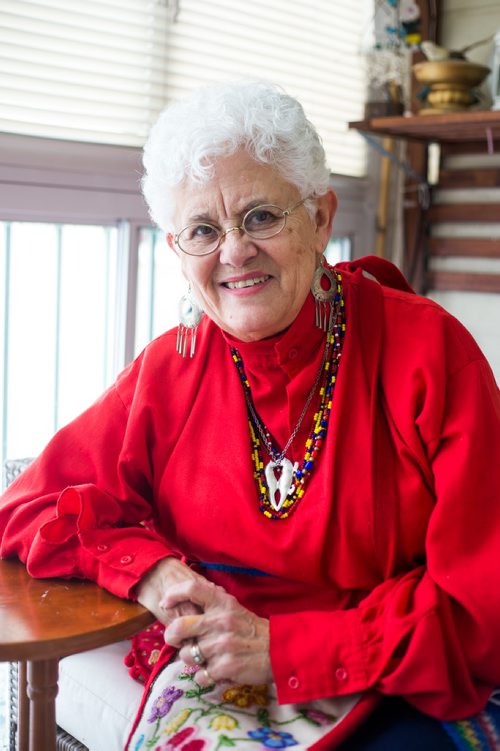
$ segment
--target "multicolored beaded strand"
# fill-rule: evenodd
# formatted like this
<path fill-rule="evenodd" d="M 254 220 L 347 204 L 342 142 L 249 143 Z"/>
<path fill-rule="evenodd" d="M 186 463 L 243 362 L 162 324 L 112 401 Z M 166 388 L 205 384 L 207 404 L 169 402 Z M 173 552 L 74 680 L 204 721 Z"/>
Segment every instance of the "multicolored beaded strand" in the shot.
<path fill-rule="evenodd" d="M 231 348 L 231 353 L 241 380 L 247 404 L 252 460 L 254 467 L 254 476 L 257 486 L 260 509 L 265 516 L 271 519 L 285 519 L 291 515 L 304 495 L 307 483 L 317 461 L 328 427 L 346 327 L 341 275 L 335 272 L 337 283 L 336 296 L 331 306 L 330 321 L 326 337 L 325 350 L 319 371 L 298 422 L 283 451 L 279 452 L 272 444 L 270 433 L 256 412 L 241 355 L 235 347 Z M 313 418 L 310 434 L 305 443 L 305 454 L 299 467 L 297 462 L 293 468 L 292 480 L 287 494 L 278 507 L 270 500 L 263 455 L 262 446 L 266 447 L 271 460 L 270 464 L 279 467 L 282 461 L 286 461 L 285 454 L 297 432 L 320 381 L 320 404 Z"/>

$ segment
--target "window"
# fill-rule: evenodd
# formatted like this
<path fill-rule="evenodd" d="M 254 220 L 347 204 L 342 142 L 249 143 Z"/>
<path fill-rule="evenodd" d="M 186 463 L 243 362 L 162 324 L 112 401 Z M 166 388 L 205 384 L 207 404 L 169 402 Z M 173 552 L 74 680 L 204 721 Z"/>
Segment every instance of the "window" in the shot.
<path fill-rule="evenodd" d="M 186 285 L 181 273 L 179 260 L 173 251 L 168 247 L 164 235 L 158 230 L 150 228 L 142 228 L 139 237 L 137 283 L 137 300 L 135 330 L 135 354 L 139 354 L 146 344 L 166 330 L 175 326 L 178 320 L 178 302 L 186 290 Z"/>
<path fill-rule="evenodd" d="M 139 248 L 153 232 L 138 186 L 140 154 L 134 149 L 2 135 L 0 141 L 3 145 L 0 187 L 0 350 L 3 356 L 0 361 L 0 455 L 2 459 L 36 454 L 57 429 L 93 401 L 133 357 Z M 162 320 L 159 308 L 154 321 L 158 331 L 174 325 L 172 320 Z M 179 268 L 170 270 L 169 278 L 182 285 Z"/>
<path fill-rule="evenodd" d="M 112 227 L 30 223 L 26 222 L 2 222 L 0 226 L 0 287 L 3 291 L 3 308 L 0 314 L 0 348 L 3 353 L 3 367 L 0 373 L 0 386 L 3 396 L 0 408 L 2 459 L 36 454 L 56 430 L 88 405 L 111 381 L 114 375 L 113 344 L 116 338 L 115 297 L 117 266 L 117 229 Z"/>
<path fill-rule="evenodd" d="M 352 238 L 348 237 L 337 237 L 330 240 L 324 252 L 324 254 L 327 260 L 331 265 L 335 265 L 336 263 L 349 261 L 352 257 L 352 247 L 353 245 Z"/>
<path fill-rule="evenodd" d="M 64 224 L 0 221 L 0 284 L 2 304 L 0 311 L 0 350 L 3 355 L 0 370 L 0 442 L 1 460 L 36 455 L 56 431 L 89 405 L 113 380 L 125 363 L 119 360 L 118 352 L 123 352 L 127 332 L 119 329 L 119 321 L 126 318 L 118 312 L 128 304 L 116 282 L 120 275 L 120 226 Z M 185 289 L 178 261 L 159 231 L 149 227 L 138 229 L 137 266 L 137 302 L 135 314 L 135 339 L 130 343 L 136 355 L 153 338 L 176 324 L 177 304 Z"/>

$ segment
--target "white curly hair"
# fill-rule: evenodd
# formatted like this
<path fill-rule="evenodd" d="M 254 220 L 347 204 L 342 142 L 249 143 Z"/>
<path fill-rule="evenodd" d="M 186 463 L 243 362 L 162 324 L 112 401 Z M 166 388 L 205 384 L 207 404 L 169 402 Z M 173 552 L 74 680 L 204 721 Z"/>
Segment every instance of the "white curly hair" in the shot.
<path fill-rule="evenodd" d="M 142 181 L 142 188 L 152 220 L 165 232 L 173 231 L 172 220 L 175 209 L 174 188 L 187 181 L 206 183 L 213 174 L 213 160 L 221 156 L 230 156 L 242 147 L 256 161 L 272 165 L 284 179 L 296 186 L 303 198 L 326 193 L 329 185 L 329 171 L 320 137 L 306 116 L 300 103 L 273 84 L 263 81 L 243 81 L 210 85 L 198 89 L 185 99 L 172 104 L 163 111 L 152 128 L 144 149 L 143 160 L 145 171 Z"/>

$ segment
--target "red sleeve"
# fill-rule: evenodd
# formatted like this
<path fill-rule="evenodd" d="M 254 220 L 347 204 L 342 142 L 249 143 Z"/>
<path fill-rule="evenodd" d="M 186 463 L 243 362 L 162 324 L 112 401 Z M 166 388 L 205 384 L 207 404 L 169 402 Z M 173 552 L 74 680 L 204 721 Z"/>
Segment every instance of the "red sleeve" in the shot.
<path fill-rule="evenodd" d="M 436 504 L 426 533 L 426 561 L 413 570 L 379 584 L 355 609 L 333 612 L 309 612 L 271 617 L 271 658 L 280 703 L 299 702 L 327 696 L 337 696 L 373 688 L 383 693 L 401 696 L 424 712 L 442 719 L 458 719 L 481 711 L 493 687 L 500 684 L 500 612 L 498 592 L 500 561 L 500 407 L 496 385 L 486 362 L 478 359 L 459 370 L 448 381 L 438 436 L 426 444 L 434 477 Z"/>
<path fill-rule="evenodd" d="M 115 384 L 88 410 L 56 434 L 43 452 L 4 494 L 0 507 L 0 556 L 16 556 L 26 563 L 29 573 L 36 577 L 60 576 L 92 579 L 118 596 L 129 597 L 132 588 L 148 569 L 171 552 L 153 528 L 151 503 L 152 491 L 151 464 L 146 437 L 148 433 L 147 410 L 141 408 L 140 400 L 134 393 L 136 373 L 140 366 L 136 364 L 121 377 L 122 392 L 131 393 L 130 404 L 125 405 Z"/>

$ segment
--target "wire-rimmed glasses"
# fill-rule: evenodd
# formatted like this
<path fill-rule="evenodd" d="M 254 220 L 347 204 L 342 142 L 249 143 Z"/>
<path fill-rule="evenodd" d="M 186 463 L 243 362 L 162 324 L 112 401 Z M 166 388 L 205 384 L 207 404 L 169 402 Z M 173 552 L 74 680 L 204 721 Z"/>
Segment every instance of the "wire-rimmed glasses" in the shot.
<path fill-rule="evenodd" d="M 215 252 L 220 246 L 227 234 L 232 231 L 242 231 L 250 237 L 259 240 L 269 239 L 277 235 L 285 228 L 288 216 L 308 199 L 303 199 L 290 208 L 284 209 L 272 204 L 259 205 L 246 212 L 240 225 L 234 226 L 224 230 L 208 222 L 195 222 L 188 225 L 174 236 L 174 242 L 181 251 L 187 254 L 195 256 L 203 256 Z"/>

